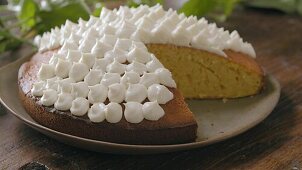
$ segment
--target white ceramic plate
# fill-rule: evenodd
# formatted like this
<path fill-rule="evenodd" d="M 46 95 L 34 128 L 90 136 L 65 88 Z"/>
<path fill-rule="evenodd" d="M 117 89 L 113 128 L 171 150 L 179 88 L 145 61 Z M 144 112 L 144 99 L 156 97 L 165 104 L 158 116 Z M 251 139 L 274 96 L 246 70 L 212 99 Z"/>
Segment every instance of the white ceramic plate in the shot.
<path fill-rule="evenodd" d="M 0 70 L 0 99 L 3 105 L 14 115 L 31 127 L 50 137 L 55 139 L 61 142 L 81 148 L 94 151 L 101 152 L 129 154 L 143 154 L 160 153 L 184 150 L 201 147 L 221 141 L 237 135 L 246 131 L 259 123 L 269 115 L 278 102 L 280 94 L 280 86 L 276 79 L 271 76 L 267 76 L 265 84 L 266 88 L 258 95 L 251 97 L 229 100 L 225 102 L 221 100 L 191 100 L 187 101 L 191 110 L 195 114 L 198 124 L 198 137 L 196 142 L 183 144 L 165 145 L 132 145 L 113 143 L 94 140 L 79 137 L 52 130 L 37 123 L 29 116 L 22 106 L 18 96 L 17 76 L 18 70 L 21 64 L 29 59 L 29 57 L 25 57 L 1 69 Z"/>

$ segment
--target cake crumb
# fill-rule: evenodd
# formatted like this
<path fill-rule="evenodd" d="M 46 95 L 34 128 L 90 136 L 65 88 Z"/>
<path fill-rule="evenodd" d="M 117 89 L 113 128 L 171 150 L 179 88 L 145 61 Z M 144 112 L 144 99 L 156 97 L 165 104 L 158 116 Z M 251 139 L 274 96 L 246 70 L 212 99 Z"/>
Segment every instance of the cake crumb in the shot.
<path fill-rule="evenodd" d="M 225 103 L 229 100 L 226 98 L 224 98 L 222 99 L 223 103 Z"/>

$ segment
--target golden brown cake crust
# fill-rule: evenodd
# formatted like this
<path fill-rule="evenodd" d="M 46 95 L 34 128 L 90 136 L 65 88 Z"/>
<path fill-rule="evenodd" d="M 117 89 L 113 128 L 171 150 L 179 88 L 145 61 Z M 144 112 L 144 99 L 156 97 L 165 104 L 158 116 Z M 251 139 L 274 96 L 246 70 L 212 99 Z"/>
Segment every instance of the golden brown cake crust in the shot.
<path fill-rule="evenodd" d="M 255 73 L 259 75 L 260 76 L 264 76 L 264 73 L 262 69 L 254 59 L 245 54 L 237 52 L 235 52 L 231 50 L 226 50 L 224 51 L 230 60 L 236 63 L 245 67 L 250 70 L 250 71 Z"/>
<path fill-rule="evenodd" d="M 180 92 L 176 89 L 171 88 L 170 90 L 174 95 L 174 99 L 162 106 L 166 113 L 159 121 L 153 121 L 143 120 L 141 123 L 135 124 L 127 122 L 123 116 L 121 121 L 115 124 L 104 121 L 100 123 L 92 123 L 87 116 L 79 117 L 73 115 L 69 112 L 64 112 L 58 111 L 52 107 L 44 107 L 38 103 L 39 98 L 32 96 L 30 92 L 33 82 L 35 82 L 37 78 L 36 76 L 42 62 L 43 63 L 47 63 L 52 55 L 56 51 L 49 51 L 42 54 L 38 53 L 28 62 L 23 64 L 19 70 L 18 81 L 20 90 L 19 91 L 20 97 L 25 108 L 33 119 L 42 125 L 61 132 L 71 134 L 77 136 L 93 139 L 111 142 L 131 144 L 170 144 L 191 142 L 196 139 L 197 124 L 192 113 L 188 108 Z"/>

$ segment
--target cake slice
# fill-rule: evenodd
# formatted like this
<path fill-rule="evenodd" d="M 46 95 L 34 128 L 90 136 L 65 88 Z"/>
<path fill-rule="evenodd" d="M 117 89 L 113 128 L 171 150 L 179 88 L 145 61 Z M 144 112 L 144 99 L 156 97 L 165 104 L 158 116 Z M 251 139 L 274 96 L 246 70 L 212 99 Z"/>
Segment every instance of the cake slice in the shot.
<path fill-rule="evenodd" d="M 104 8 L 99 18 L 91 16 L 88 22 L 80 19 L 77 24 L 68 21 L 62 26 L 35 38 L 35 42 L 39 48 L 39 52 L 28 62 L 23 64 L 19 71 L 18 81 L 20 89 L 20 96 L 25 108 L 34 120 L 45 126 L 58 131 L 86 138 L 110 142 L 132 144 L 171 144 L 192 142 L 196 139 L 197 125 L 193 114 L 185 103 L 184 98 L 202 99 L 207 98 L 234 98 L 255 95 L 263 88 L 263 72 L 261 68 L 255 61 L 256 54 L 251 44 L 244 42 L 236 31 L 230 33 L 222 28 L 218 28 L 215 24 L 210 24 L 203 18 L 199 20 L 194 16 L 187 17 L 172 10 L 165 11 L 159 4 L 153 7 L 143 6 L 136 8 L 121 7 L 117 10 L 109 10 Z"/>
<path fill-rule="evenodd" d="M 225 50 L 226 57 L 222 57 L 216 54 L 201 50 L 192 48 L 175 46 L 176 45 L 164 44 L 147 44 L 148 50 L 156 55 L 163 65 L 171 71 L 177 84 L 177 88 L 181 91 L 185 98 L 193 99 L 216 98 L 235 98 L 249 96 L 257 94 L 261 91 L 263 84 L 264 74 L 261 67 L 256 62 L 253 58 L 244 53 L 236 52 L 232 50 Z"/>

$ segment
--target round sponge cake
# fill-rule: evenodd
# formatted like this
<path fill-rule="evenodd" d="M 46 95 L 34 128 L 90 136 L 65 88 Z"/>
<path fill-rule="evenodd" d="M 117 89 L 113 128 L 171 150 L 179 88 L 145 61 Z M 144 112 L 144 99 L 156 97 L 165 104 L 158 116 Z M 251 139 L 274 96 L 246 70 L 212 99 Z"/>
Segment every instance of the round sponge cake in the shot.
<path fill-rule="evenodd" d="M 37 73 L 42 63 L 47 63 L 52 55 L 55 51 L 49 51 L 42 53 L 38 53 L 28 62 L 23 64 L 19 71 L 19 77 L 20 97 L 26 109 L 33 119 L 45 126 L 58 131 L 82 137 L 111 142 L 134 144 L 168 144 L 192 142 L 196 139 L 197 124 L 192 113 L 187 106 L 182 95 L 183 93 L 186 98 L 204 99 L 202 98 L 231 98 L 247 96 L 257 94 L 261 89 L 263 85 L 263 73 L 261 69 L 253 59 L 243 54 L 231 51 L 225 51 L 229 58 L 224 58 L 205 51 L 171 45 L 149 44 L 147 49 L 155 54 L 162 63 L 172 72 L 173 76 L 177 83 L 179 89 L 171 88 L 168 89 L 175 95 L 174 99 L 162 106 L 166 113 L 164 117 L 157 121 L 152 121 L 144 120 L 138 124 L 133 124 L 126 121 L 124 116 L 121 121 L 115 124 L 106 122 L 96 123 L 92 123 L 87 116 L 79 117 L 73 115 L 69 112 L 62 112 L 57 110 L 52 107 L 44 107 L 38 103 L 39 97 L 32 96 L 30 91 L 33 83 L 37 80 Z"/>
<path fill-rule="evenodd" d="M 194 16 L 187 17 L 172 10 L 165 11 L 159 4 L 153 7 L 141 6 L 137 8 L 121 7 L 117 10 L 109 10 L 104 8 L 99 18 L 91 16 L 88 21 L 79 20 L 78 24 L 68 21 L 59 28 L 54 28 L 49 32 L 35 38 L 35 42 L 39 48 L 39 52 L 28 62 L 23 64 L 19 71 L 18 81 L 20 89 L 20 97 L 26 109 L 34 120 L 46 127 L 62 132 L 82 137 L 110 142 L 133 144 L 171 144 L 193 142 L 196 138 L 197 124 L 184 99 L 235 98 L 254 95 L 260 92 L 263 87 L 264 74 L 261 68 L 253 58 L 257 56 L 251 44 L 242 40 L 237 31 L 230 32 L 210 23 L 203 18 L 199 19 Z M 131 72 L 134 77 L 132 82 L 128 76 Z M 126 97 L 134 95 L 135 100 Z"/>

